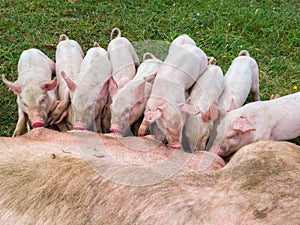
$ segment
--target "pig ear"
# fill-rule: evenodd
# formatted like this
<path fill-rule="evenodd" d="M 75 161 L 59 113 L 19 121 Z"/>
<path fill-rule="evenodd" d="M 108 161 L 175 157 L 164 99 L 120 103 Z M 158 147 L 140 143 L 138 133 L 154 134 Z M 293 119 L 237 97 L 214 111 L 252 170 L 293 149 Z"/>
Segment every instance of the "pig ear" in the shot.
<path fill-rule="evenodd" d="M 237 109 L 236 105 L 233 98 L 231 100 L 230 111 Z"/>
<path fill-rule="evenodd" d="M 199 107 L 190 105 L 190 104 L 185 103 L 181 103 L 177 105 L 179 106 L 181 111 L 192 115 L 196 115 L 202 112 L 199 109 Z"/>
<path fill-rule="evenodd" d="M 4 74 L 2 74 L 2 79 L 3 81 L 10 89 L 11 90 L 17 95 L 21 93 L 22 89 L 22 86 L 15 83 L 13 83 L 9 81 L 6 79 Z"/>
<path fill-rule="evenodd" d="M 145 95 L 145 88 L 146 82 L 143 82 L 139 84 L 135 90 L 135 91 L 137 95 L 138 97 L 139 95 L 139 100 L 141 103 L 144 99 Z"/>
<path fill-rule="evenodd" d="M 202 116 L 203 121 L 206 122 L 212 121 L 218 118 L 219 112 L 219 110 L 215 103 L 213 103 L 209 108 Z"/>
<path fill-rule="evenodd" d="M 109 81 L 109 91 L 112 97 L 113 96 L 114 96 L 118 90 L 118 86 L 114 78 L 112 77 L 114 76 L 110 76 Z"/>
<path fill-rule="evenodd" d="M 105 82 L 100 92 L 100 98 L 105 98 L 107 95 L 109 91 L 110 79 L 109 77 Z"/>
<path fill-rule="evenodd" d="M 157 72 L 152 73 L 154 74 L 150 74 L 144 77 L 145 81 L 148 82 L 153 83 L 155 78 L 157 74 Z"/>
<path fill-rule="evenodd" d="M 245 116 L 241 116 L 238 120 L 237 119 L 233 125 L 233 130 L 239 131 L 243 133 L 245 133 L 256 130 L 255 126 L 253 125 L 254 123 L 254 118 L 250 118 L 252 119 L 250 120 L 246 117 Z"/>
<path fill-rule="evenodd" d="M 70 91 L 74 92 L 77 87 L 76 83 L 70 79 L 64 71 L 61 71 L 61 75 L 62 77 L 65 81 Z"/>
<path fill-rule="evenodd" d="M 52 81 L 48 82 L 44 82 L 40 83 L 40 87 L 43 89 L 46 89 L 48 91 L 54 90 L 56 88 L 57 84 L 57 78 L 55 77 Z"/>
<path fill-rule="evenodd" d="M 162 111 L 161 109 L 157 108 L 156 110 L 152 111 L 145 111 L 144 114 L 144 120 L 147 122 L 151 123 L 155 122 L 158 118 L 162 117 L 163 112 Z"/>

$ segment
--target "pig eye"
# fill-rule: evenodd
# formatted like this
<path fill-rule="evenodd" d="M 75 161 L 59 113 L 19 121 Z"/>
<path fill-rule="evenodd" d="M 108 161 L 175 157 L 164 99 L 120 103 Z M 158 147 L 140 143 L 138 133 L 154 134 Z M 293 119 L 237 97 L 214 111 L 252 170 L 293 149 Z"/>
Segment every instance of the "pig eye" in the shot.
<path fill-rule="evenodd" d="M 46 97 L 42 97 L 44 98 L 41 98 L 39 103 L 41 104 L 39 105 L 45 104 L 46 100 Z"/>
<path fill-rule="evenodd" d="M 23 102 L 23 106 L 27 108 L 28 106 L 29 105 Z"/>
<path fill-rule="evenodd" d="M 156 108 L 156 111 L 162 112 L 162 109 L 160 108 Z"/>

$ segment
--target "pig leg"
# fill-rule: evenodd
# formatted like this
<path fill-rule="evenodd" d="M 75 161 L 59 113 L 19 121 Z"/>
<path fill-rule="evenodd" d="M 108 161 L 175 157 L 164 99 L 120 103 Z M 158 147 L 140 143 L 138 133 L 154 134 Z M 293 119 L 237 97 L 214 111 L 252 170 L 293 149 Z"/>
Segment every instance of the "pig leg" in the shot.
<path fill-rule="evenodd" d="M 49 58 L 47 56 L 47 60 L 51 69 L 52 77 L 52 79 L 55 77 L 56 71 L 55 63 Z"/>
<path fill-rule="evenodd" d="M 103 133 L 107 133 L 111 130 L 109 130 L 111 123 L 111 114 L 110 110 L 107 110 L 101 122 L 102 126 L 102 129 Z"/>
<path fill-rule="evenodd" d="M 112 102 L 111 96 L 109 95 L 108 97 L 108 101 L 107 102 L 103 108 L 102 115 L 102 122 L 101 120 L 102 132 L 104 133 L 108 133 L 110 132 L 111 118 L 111 113 L 110 106 Z"/>
<path fill-rule="evenodd" d="M 62 118 L 63 113 L 67 110 L 70 103 L 70 99 L 69 92 L 66 91 L 61 88 L 68 88 L 66 87 L 60 86 L 58 90 L 59 102 L 55 109 L 50 115 L 48 119 L 48 121 L 51 125 L 54 123 L 60 123 L 60 119 Z M 60 79 L 60 80 L 64 80 L 67 82 L 68 86 L 69 89 L 71 90 L 69 86 L 68 81 L 70 80 L 67 76 L 63 70 L 61 73 L 62 74 L 57 74 L 57 76 L 61 76 Z M 71 81 L 69 82 L 72 82 L 73 85 L 73 82 Z"/>
<path fill-rule="evenodd" d="M 64 93 L 60 93 L 60 100 L 57 106 L 54 111 L 50 114 L 48 121 L 51 124 L 55 123 L 59 123 L 63 116 L 65 116 L 64 113 L 67 110 L 70 100 L 68 92 L 62 92 Z M 65 96 L 62 96 L 63 95 Z"/>
<path fill-rule="evenodd" d="M 56 124 L 59 131 L 64 132 L 70 130 L 72 130 L 72 116 L 71 112 L 72 110 L 70 104 L 69 106 L 63 113 L 59 119 L 55 124 Z"/>
<path fill-rule="evenodd" d="M 56 124 L 59 130 L 59 131 L 64 132 L 68 131 L 69 130 L 65 122 L 63 121 L 61 122 L 57 124 Z"/>
<path fill-rule="evenodd" d="M 95 118 L 96 132 L 99 133 L 104 133 L 102 131 L 101 124 L 101 120 L 102 116 L 101 113 Z"/>
<path fill-rule="evenodd" d="M 259 86 L 259 76 L 258 71 L 255 71 L 254 75 L 255 74 L 252 78 L 251 92 L 252 92 L 253 99 L 256 101 L 260 101 Z"/>
<path fill-rule="evenodd" d="M 138 135 L 138 131 L 140 126 L 142 122 L 142 117 L 141 117 L 131 125 L 130 128 L 133 135 L 136 136 Z"/>
<path fill-rule="evenodd" d="M 60 123 L 64 116 L 65 116 L 64 113 L 67 108 L 63 104 L 61 101 L 56 108 L 51 114 L 49 117 L 48 122 L 50 122 L 50 124 L 56 123 Z"/>
<path fill-rule="evenodd" d="M 150 133 L 149 130 L 149 122 L 145 119 L 147 118 L 144 118 L 138 130 L 138 136 L 144 136 Z"/>
<path fill-rule="evenodd" d="M 72 130 L 73 128 L 72 120 L 73 118 L 73 113 L 72 108 L 69 104 L 68 111 L 67 109 L 68 114 L 66 118 L 65 117 L 65 122 L 68 129 L 68 130 Z"/>
<path fill-rule="evenodd" d="M 19 108 L 18 111 L 18 115 L 19 115 L 17 124 L 14 132 L 12 137 L 16 137 L 21 135 L 25 133 L 26 126 L 27 122 L 27 118 L 24 112 Z"/>
<path fill-rule="evenodd" d="M 278 94 L 273 94 L 270 96 L 270 100 L 272 100 L 280 97 L 280 95 Z"/>
<path fill-rule="evenodd" d="M 131 46 L 130 50 L 133 61 L 134 61 L 135 69 L 137 69 L 140 64 L 139 59 L 133 47 Z"/>
<path fill-rule="evenodd" d="M 259 91 L 252 91 L 252 94 L 254 101 L 260 101 L 260 98 Z"/>

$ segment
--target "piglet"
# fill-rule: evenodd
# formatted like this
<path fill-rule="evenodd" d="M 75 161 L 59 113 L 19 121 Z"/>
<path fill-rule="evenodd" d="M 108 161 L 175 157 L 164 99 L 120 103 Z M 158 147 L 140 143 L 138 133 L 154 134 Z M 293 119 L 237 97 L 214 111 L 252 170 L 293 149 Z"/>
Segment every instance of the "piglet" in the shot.
<path fill-rule="evenodd" d="M 49 122 L 54 123 L 60 123 L 65 116 L 69 114 L 67 112 L 70 102 L 70 95 L 69 90 L 65 81 L 60 74 L 63 70 L 67 75 L 68 73 L 69 78 L 75 81 L 78 79 L 78 75 L 80 70 L 80 66 L 84 56 L 84 54 L 79 44 L 75 41 L 69 39 L 67 35 L 62 34 L 59 39 L 59 43 L 56 50 L 56 74 L 58 82 L 58 88 L 59 103 L 54 111 L 49 117 Z M 69 121 L 70 119 L 66 120 Z M 70 129 L 70 124 L 69 127 Z"/>
<path fill-rule="evenodd" d="M 154 81 L 150 97 L 147 103 L 143 121 L 139 130 L 139 135 L 142 136 L 146 134 L 148 125 L 155 122 L 157 126 L 166 136 L 166 140 L 169 146 L 175 148 L 180 148 L 181 146 L 182 131 L 185 120 L 185 114 L 181 110 L 180 104 L 185 103 L 185 92 L 195 83 L 198 78 L 207 68 L 207 56 L 202 50 L 193 44 L 186 44 L 178 45 L 176 38 L 171 45 L 167 57 L 159 69 L 156 77 Z"/>
<path fill-rule="evenodd" d="M 185 44 L 189 44 L 195 46 L 196 46 L 196 44 L 194 40 L 186 34 L 181 34 L 183 35 L 180 35 L 172 41 L 171 45 L 169 46 L 169 50 L 168 52 L 169 54 L 173 51 L 178 47 L 181 48 L 179 47 Z"/>
<path fill-rule="evenodd" d="M 183 132 L 185 137 L 187 138 L 187 144 L 183 146 L 186 151 L 204 150 L 213 125 L 213 121 L 218 117 L 218 109 L 216 105 L 218 99 L 222 93 L 224 88 L 224 78 L 223 73 L 220 67 L 214 64 L 216 63 L 214 58 L 209 58 L 209 64 L 205 72 L 199 77 L 197 81 L 192 88 L 190 95 L 186 102 L 188 104 L 183 104 L 182 110 L 187 112 L 187 116 Z"/>
<path fill-rule="evenodd" d="M 107 101 L 108 90 L 112 71 L 110 61 L 109 62 L 107 51 L 99 46 L 99 45 L 96 41 L 93 47 L 88 50 L 81 64 L 79 76 L 80 80 L 73 82 L 64 70 L 61 73 L 67 84 L 70 91 L 71 103 L 73 114 L 73 129 L 78 130 L 87 130 L 101 132 L 101 121 L 103 108 Z"/>
<path fill-rule="evenodd" d="M 136 69 L 139 65 L 139 59 L 132 45 L 127 38 L 121 36 L 121 32 L 119 28 L 113 28 L 110 37 L 110 42 L 107 48 L 108 53 L 110 61 L 112 66 L 113 76 L 118 86 L 118 88 L 122 88 L 126 83 L 134 77 L 136 73 Z M 117 37 L 113 39 L 114 32 L 117 32 Z"/>
<path fill-rule="evenodd" d="M 2 78 L 3 82 L 17 95 L 18 111 L 18 121 L 13 136 L 14 137 L 22 135 L 25 131 L 27 121 L 32 128 L 45 126 L 47 125 L 48 115 L 52 110 L 54 110 L 57 104 L 56 96 L 54 90 L 57 84 L 57 79 L 55 78 L 51 81 L 52 74 L 55 74 L 55 63 L 41 51 L 35 48 L 31 48 L 22 52 L 18 62 L 18 79 L 13 83 L 7 80 L 3 73 Z"/>
<path fill-rule="evenodd" d="M 300 115 L 299 111 L 300 107 L 300 92 L 288 95 L 271 100 L 265 101 L 259 101 L 247 104 L 240 108 L 229 112 L 221 119 L 220 124 L 217 128 L 217 134 L 212 146 L 209 151 L 214 152 L 221 156 L 226 156 L 237 151 L 240 148 L 245 145 L 258 140 L 286 140 L 295 138 L 300 136 Z"/>
<path fill-rule="evenodd" d="M 260 101 L 259 90 L 259 73 L 258 66 L 256 62 L 245 49 L 239 53 L 239 55 L 233 61 L 225 75 L 225 87 L 224 91 L 220 97 L 218 102 L 218 106 L 225 111 L 229 111 L 240 107 L 244 104 L 251 89 L 253 96 L 254 101 Z"/>
<path fill-rule="evenodd" d="M 134 78 L 127 83 L 122 89 L 118 89 L 117 85 L 114 85 L 112 91 L 113 94 L 111 108 L 111 124 L 110 131 L 112 132 L 121 134 L 123 136 L 130 134 L 130 127 L 143 115 L 147 101 L 150 95 L 152 88 L 152 84 L 155 77 L 162 62 L 162 61 L 156 58 L 153 54 L 149 53 L 145 53 L 143 56 L 143 63 L 140 65 Z M 147 55 L 151 57 L 150 59 L 146 59 Z"/>

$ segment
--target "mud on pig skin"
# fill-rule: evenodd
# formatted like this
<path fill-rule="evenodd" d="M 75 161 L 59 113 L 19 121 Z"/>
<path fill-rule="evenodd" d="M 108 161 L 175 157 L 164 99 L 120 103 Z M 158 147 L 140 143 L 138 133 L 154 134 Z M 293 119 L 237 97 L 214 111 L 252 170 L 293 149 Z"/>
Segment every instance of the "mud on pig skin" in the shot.
<path fill-rule="evenodd" d="M 300 185 L 299 181 L 300 165 L 300 147 L 286 142 L 262 141 L 244 147 L 234 155 L 230 162 L 220 170 L 200 173 L 196 170 L 183 169 L 173 176 L 153 185 L 135 186 L 115 183 L 95 171 L 79 154 L 75 155 L 76 149 L 71 147 L 76 138 L 72 133 L 60 133 L 42 128 L 33 130 L 24 136 L 16 138 L 0 138 L 0 173 L 1 185 L 0 218 L 1 224 L 134 224 L 265 224 L 295 224 L 299 223 Z M 107 163 L 106 168 L 112 175 L 121 174 L 126 178 L 126 173 L 123 166 L 110 168 Z M 119 139 L 107 138 L 103 135 L 93 134 L 109 143 L 113 143 Z M 151 141 L 142 138 L 131 137 L 121 139 L 130 141 L 137 140 Z M 92 147 L 87 141 L 84 145 Z M 160 144 L 159 148 L 168 149 Z"/>
<path fill-rule="evenodd" d="M 242 146 L 258 140 L 286 140 L 295 138 L 300 136 L 300 115 L 299 111 L 300 107 L 300 92 L 267 101 L 260 101 L 249 103 L 238 109 L 228 112 L 220 121 L 220 123 L 217 127 L 216 137 L 209 151 L 214 152 L 222 156 L 226 156 L 237 151 Z"/>
<path fill-rule="evenodd" d="M 18 62 L 18 79 L 13 83 L 6 79 L 3 73 L 2 78 L 3 82 L 17 95 L 18 111 L 18 121 L 13 136 L 18 136 L 25 133 L 26 125 L 29 121 L 29 125 L 34 128 L 47 125 L 48 115 L 51 111 L 53 111 L 58 103 L 54 91 L 57 84 L 57 79 L 55 78 L 51 81 L 52 74 L 55 74 L 55 65 L 53 61 L 41 51 L 35 48 L 31 48 L 22 52 Z"/>

